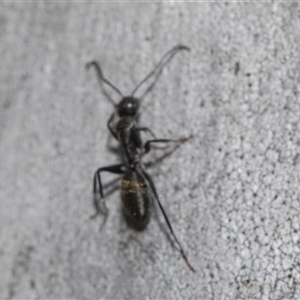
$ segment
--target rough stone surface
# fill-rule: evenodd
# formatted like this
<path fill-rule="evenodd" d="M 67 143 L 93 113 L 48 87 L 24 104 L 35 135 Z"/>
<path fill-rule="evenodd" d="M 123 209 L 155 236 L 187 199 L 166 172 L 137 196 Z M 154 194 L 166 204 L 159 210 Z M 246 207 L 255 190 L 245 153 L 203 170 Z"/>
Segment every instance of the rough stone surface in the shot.
<path fill-rule="evenodd" d="M 90 3 L 60 2 L 0 3 L 0 258 L 0 298 L 21 299 L 240 299 L 300 299 L 300 155 L 300 98 L 299 94 L 300 66 L 300 3 L 175 3 Z M 97 167 L 118 163 L 118 157 L 107 148 L 111 141 L 106 123 L 114 108 L 102 93 L 94 71 L 85 69 L 85 64 L 94 58 L 100 61 L 105 75 L 126 95 L 144 78 L 166 51 L 178 44 L 188 45 L 192 51 L 179 53 L 164 71 L 154 90 L 143 100 L 140 119 L 142 126 L 148 126 L 160 138 L 177 138 L 193 134 L 194 138 L 149 171 L 153 177 L 160 197 L 176 233 L 197 271 L 194 275 L 187 267 L 163 230 L 164 224 L 160 212 L 154 213 L 148 228 L 142 233 L 128 229 L 122 217 L 119 192 L 107 196 L 109 217 L 103 230 L 99 232 L 101 218 L 92 221 L 88 218 L 94 211 L 92 203 L 92 177 Z M 105 184 L 116 177 L 106 173 L 103 177 Z M 116 93 L 109 91 L 117 101 Z"/>

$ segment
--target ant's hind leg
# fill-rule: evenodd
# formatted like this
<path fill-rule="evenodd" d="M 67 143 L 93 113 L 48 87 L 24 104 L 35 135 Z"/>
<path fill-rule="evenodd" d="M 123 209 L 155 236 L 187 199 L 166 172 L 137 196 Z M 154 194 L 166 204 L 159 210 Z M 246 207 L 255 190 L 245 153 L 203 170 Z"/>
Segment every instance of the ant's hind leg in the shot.
<path fill-rule="evenodd" d="M 173 237 L 175 242 L 179 248 L 178 249 L 181 254 L 182 257 L 191 271 L 194 272 L 196 272 L 194 268 L 190 263 L 180 243 L 175 234 L 167 215 L 159 199 L 154 183 L 150 175 L 144 171 L 143 170 L 143 175 L 144 175 L 149 185 L 156 200 L 163 215 L 169 229 Z"/>
<path fill-rule="evenodd" d="M 104 171 L 117 174 L 122 174 L 124 173 L 123 164 L 118 164 L 120 165 L 114 165 L 100 168 L 96 171 L 94 176 L 93 191 L 94 196 L 93 201 L 94 199 L 94 205 L 96 210 L 95 214 L 90 217 L 91 219 L 95 218 L 98 214 L 102 213 L 105 216 L 102 224 L 101 229 L 105 224 L 108 213 L 108 209 L 107 209 L 105 200 L 103 194 L 103 187 L 102 185 L 100 173 Z M 98 183 L 99 189 L 97 189 L 97 181 Z"/>

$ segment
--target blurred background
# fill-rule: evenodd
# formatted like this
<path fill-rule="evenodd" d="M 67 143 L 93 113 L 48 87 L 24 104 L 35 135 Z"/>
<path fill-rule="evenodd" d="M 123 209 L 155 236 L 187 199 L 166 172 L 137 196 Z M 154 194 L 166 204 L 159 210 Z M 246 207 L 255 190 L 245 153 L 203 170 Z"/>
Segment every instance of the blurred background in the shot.
<path fill-rule="evenodd" d="M 295 2 L 238 3 L 234 2 L 190 3 L 172 1 L 156 3 L 136 2 L 111 3 L 91 2 L 5 2 L 0 4 L 0 252 L 0 298 L 5 299 L 187 299 L 300 299 L 299 185 L 300 173 L 299 89 L 300 67 L 300 6 Z M 126 95 L 151 71 L 163 54 L 177 44 L 189 46 L 192 51 L 179 53 L 165 69 L 155 87 L 141 103 L 140 126 L 147 126 L 160 138 L 194 137 L 161 163 L 149 169 L 163 204 L 177 236 L 196 270 L 195 274 L 189 270 L 178 252 L 171 244 L 160 212 L 154 213 L 146 231 L 136 232 L 128 228 L 122 216 L 119 190 L 106 197 L 109 214 L 105 227 L 100 231 L 101 217 L 89 220 L 94 211 L 92 200 L 92 177 L 98 167 L 119 163 L 119 157 L 110 151 L 108 146 L 112 141 L 106 123 L 114 108 L 102 93 L 94 70 L 85 70 L 86 62 L 98 59 L 106 77 Z M 104 184 L 117 177 L 111 174 L 103 174 Z M 112 92 L 115 101 L 121 100 Z"/>

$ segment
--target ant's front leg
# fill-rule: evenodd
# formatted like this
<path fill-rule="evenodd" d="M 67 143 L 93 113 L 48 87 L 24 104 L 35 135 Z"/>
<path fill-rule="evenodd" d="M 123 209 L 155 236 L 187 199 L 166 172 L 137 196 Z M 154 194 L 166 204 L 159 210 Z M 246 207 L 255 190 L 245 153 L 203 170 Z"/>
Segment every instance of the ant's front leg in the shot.
<path fill-rule="evenodd" d="M 119 164 L 117 165 L 113 165 L 105 167 L 100 168 L 95 172 L 94 179 L 93 187 L 94 201 L 94 205 L 96 210 L 95 214 L 91 216 L 91 219 L 95 218 L 98 214 L 103 213 L 105 217 L 101 226 L 101 228 L 103 227 L 106 221 L 108 213 L 108 209 L 107 209 L 105 200 L 103 194 L 103 187 L 102 185 L 100 173 L 104 171 L 117 174 L 124 174 L 124 166 L 123 164 Z M 97 183 L 98 181 L 99 190 L 97 190 Z"/>
<path fill-rule="evenodd" d="M 149 128 L 145 127 L 137 127 L 136 130 L 141 131 L 147 132 L 149 134 L 155 139 L 156 139 L 156 136 L 155 135 Z"/>
<path fill-rule="evenodd" d="M 118 140 L 117 134 L 114 128 L 113 123 L 116 113 L 115 111 L 111 116 L 107 123 L 107 126 L 110 131 L 114 137 Z"/>
<path fill-rule="evenodd" d="M 151 144 L 152 143 L 171 143 L 175 144 L 172 148 L 167 151 L 161 156 L 152 161 L 145 163 L 144 164 L 144 165 L 146 168 L 151 167 L 159 163 L 169 156 L 175 151 L 184 143 L 190 140 L 190 139 L 194 137 L 192 135 L 186 138 L 182 138 L 177 140 L 168 140 L 166 139 L 162 140 L 163 139 L 157 140 L 151 140 L 147 142 L 146 143 L 144 147 L 144 153 L 147 153 L 152 149 Z M 161 150 L 168 148 L 168 146 L 165 148 L 159 148 L 155 147 L 155 149 L 163 149 Z"/>
<path fill-rule="evenodd" d="M 156 139 L 147 141 L 144 146 L 145 152 L 146 153 L 148 153 L 151 149 L 151 144 L 156 143 L 175 143 L 175 149 L 182 144 L 186 142 L 192 138 L 193 137 L 192 135 L 186 138 L 181 138 L 177 140 L 167 139 Z"/>

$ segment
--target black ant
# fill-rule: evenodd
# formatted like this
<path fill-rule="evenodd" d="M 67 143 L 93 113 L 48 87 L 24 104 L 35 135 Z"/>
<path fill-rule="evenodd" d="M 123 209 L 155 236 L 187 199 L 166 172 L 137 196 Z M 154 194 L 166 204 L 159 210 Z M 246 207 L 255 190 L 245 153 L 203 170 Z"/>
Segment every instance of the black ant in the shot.
<path fill-rule="evenodd" d="M 180 243 L 175 234 L 165 211 L 160 201 L 153 181 L 150 175 L 145 171 L 141 161 L 142 156 L 151 150 L 151 145 L 157 143 L 167 143 L 174 142 L 179 145 L 190 139 L 190 137 L 177 140 L 163 139 L 156 139 L 151 130 L 145 127 L 139 127 L 137 123 L 138 113 L 140 101 L 153 87 L 161 74 L 164 67 L 179 51 L 186 50 L 190 50 L 187 46 L 178 45 L 167 52 L 149 75 L 137 85 L 130 96 L 124 97 L 120 91 L 103 76 L 99 62 L 93 61 L 87 64 L 87 68 L 94 66 L 99 76 L 100 83 L 105 83 L 123 98 L 117 105 L 109 95 L 105 93 L 108 98 L 115 106 L 115 110 L 109 119 L 107 125 L 111 133 L 119 142 L 124 155 L 124 163 L 99 168 L 95 173 L 94 178 L 93 190 L 94 196 L 94 204 L 97 212 L 91 218 L 95 217 L 100 213 L 105 214 L 104 225 L 108 212 L 104 198 L 100 173 L 104 171 L 117 174 L 123 175 L 121 186 L 121 197 L 127 222 L 136 230 L 143 230 L 147 225 L 150 218 L 152 202 L 154 197 L 160 208 L 170 231 L 176 243 L 183 258 L 190 269 L 194 272 L 196 271 L 189 262 Z M 154 80 L 139 99 L 133 96 L 143 84 L 150 79 Z M 155 138 L 143 144 L 140 134 L 141 131 L 145 131 L 151 134 Z M 119 119 L 115 126 L 114 121 L 117 116 Z M 98 183 L 99 189 L 96 188 Z"/>

